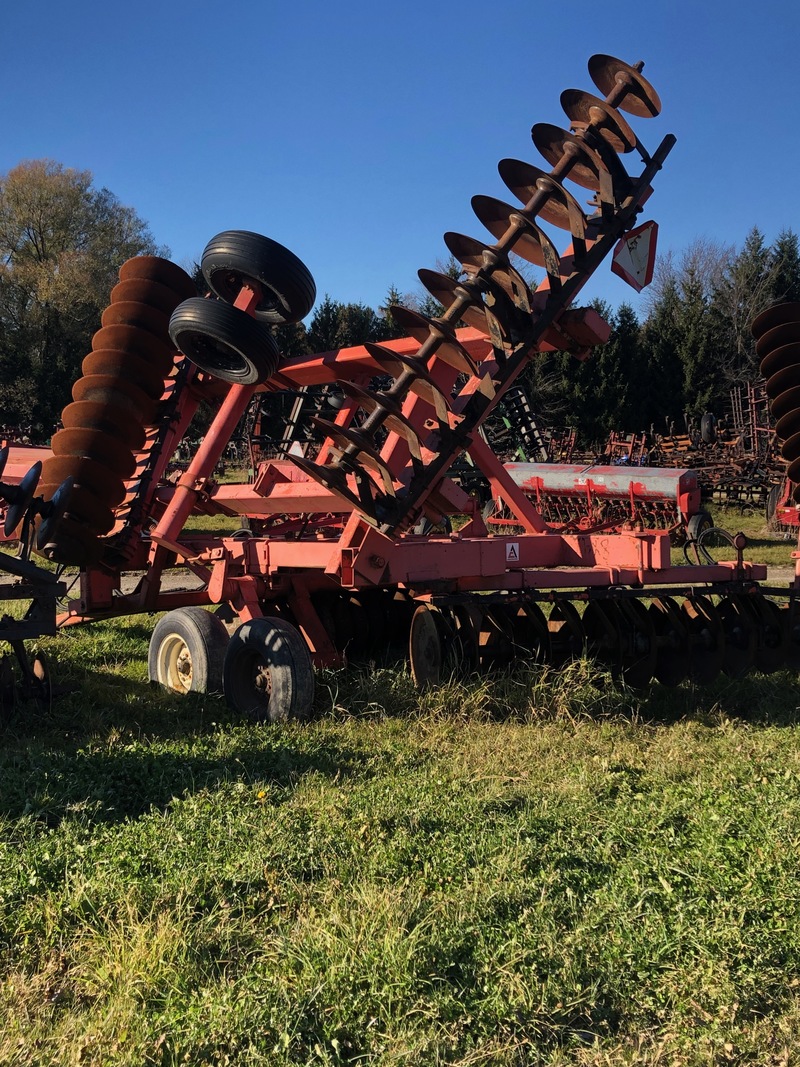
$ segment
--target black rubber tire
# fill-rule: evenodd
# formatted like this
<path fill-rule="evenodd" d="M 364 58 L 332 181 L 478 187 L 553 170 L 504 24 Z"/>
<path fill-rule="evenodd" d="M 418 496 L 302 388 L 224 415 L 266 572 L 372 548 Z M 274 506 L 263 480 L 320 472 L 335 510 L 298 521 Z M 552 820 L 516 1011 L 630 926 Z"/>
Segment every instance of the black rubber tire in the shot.
<path fill-rule="evenodd" d="M 708 445 L 713 444 L 716 440 L 716 419 L 713 413 L 707 412 L 702 416 L 700 425 L 701 441 Z"/>
<path fill-rule="evenodd" d="M 223 663 L 230 638 L 224 623 L 218 616 L 200 607 L 193 606 L 171 610 L 157 622 L 151 638 L 148 655 L 148 676 L 150 681 L 181 695 L 189 693 L 218 693 L 223 691 Z"/>
<path fill-rule="evenodd" d="M 690 518 L 686 528 L 687 538 L 690 542 L 696 540 L 704 531 L 712 528 L 714 524 L 711 516 L 706 510 L 700 510 Z"/>
<path fill-rule="evenodd" d="M 169 323 L 169 333 L 176 347 L 202 370 L 226 382 L 245 385 L 259 384 L 267 380 L 275 373 L 280 357 L 278 346 L 269 328 L 243 311 L 224 302 L 196 297 L 183 302 L 174 310 Z"/>
<path fill-rule="evenodd" d="M 313 307 L 316 297 L 316 286 L 312 275 L 303 262 L 287 248 L 269 238 L 248 231 L 230 230 L 218 234 L 208 242 L 201 258 L 201 270 L 210 288 L 223 300 L 233 303 L 239 295 L 243 282 L 257 281 L 263 290 L 263 298 L 254 311 L 256 318 L 271 325 L 282 325 L 295 323 L 306 317 Z"/>
<path fill-rule="evenodd" d="M 230 708 L 259 721 L 280 722 L 292 719 L 307 719 L 311 716 L 314 694 L 314 670 L 306 643 L 297 628 L 282 619 L 265 617 L 244 622 L 232 635 L 224 661 L 223 676 L 224 692 Z"/>

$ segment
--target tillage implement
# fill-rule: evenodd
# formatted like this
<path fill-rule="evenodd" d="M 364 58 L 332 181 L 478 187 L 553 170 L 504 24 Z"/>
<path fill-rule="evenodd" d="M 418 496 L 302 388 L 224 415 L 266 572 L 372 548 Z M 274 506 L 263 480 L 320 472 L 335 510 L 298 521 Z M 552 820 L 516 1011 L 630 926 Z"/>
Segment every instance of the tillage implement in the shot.
<path fill-rule="evenodd" d="M 178 692 L 222 690 L 233 708 L 272 720 L 308 716 L 312 706 L 315 668 L 377 658 L 392 644 L 405 647 L 418 686 L 432 685 L 457 667 L 480 672 L 517 659 L 558 662 L 587 652 L 628 685 L 706 683 L 717 675 L 800 665 L 795 583 L 780 589 L 765 587 L 766 568 L 746 561 L 744 537 L 730 537 L 728 560 L 715 561 L 698 530 L 684 564 L 671 564 L 669 529 L 639 525 L 587 532 L 548 522 L 525 487 L 488 446 L 480 428 L 530 361 L 543 352 L 568 351 L 581 360 L 609 337 L 609 327 L 595 310 L 575 307 L 576 296 L 605 257 L 638 289 L 651 275 L 656 226 L 639 218 L 675 139 L 669 134 L 650 152 L 628 122 L 658 117 L 661 101 L 638 64 L 595 54 L 588 65 L 596 93 L 570 88 L 560 95 L 566 124 L 537 123 L 531 130 L 539 164 L 504 158 L 498 168 L 511 200 L 475 195 L 471 207 L 488 234 L 485 240 L 448 231 L 444 243 L 463 268 L 459 279 L 424 268 L 419 279 L 443 310 L 435 318 L 398 305 L 392 317 L 406 335 L 399 340 L 283 359 L 274 327 L 301 321 L 315 304 L 315 281 L 297 256 L 267 237 L 240 230 L 220 232 L 206 246 L 200 266 L 209 293 L 201 296 L 184 270 L 158 257 L 139 257 L 124 264 L 47 458 L 30 508 L 28 544 L 80 581 L 59 619 L 60 626 L 120 615 L 165 612 L 154 627 L 149 654 L 150 679 Z M 218 484 L 212 474 L 254 395 L 329 386 L 340 400 L 312 417 L 315 445 L 264 461 L 242 484 Z M 773 337 L 787 326 L 780 310 L 756 324 L 785 434 L 787 456 L 800 456 L 800 361 Z M 481 471 L 507 521 L 488 525 L 480 505 L 450 474 L 462 456 Z M 216 411 L 186 470 L 170 479 L 167 468 L 202 403 Z M 241 529 L 228 535 L 198 533 L 198 515 L 241 518 Z M 519 273 L 517 256 L 542 271 L 535 288 Z M 589 191 L 583 205 L 568 185 Z"/>

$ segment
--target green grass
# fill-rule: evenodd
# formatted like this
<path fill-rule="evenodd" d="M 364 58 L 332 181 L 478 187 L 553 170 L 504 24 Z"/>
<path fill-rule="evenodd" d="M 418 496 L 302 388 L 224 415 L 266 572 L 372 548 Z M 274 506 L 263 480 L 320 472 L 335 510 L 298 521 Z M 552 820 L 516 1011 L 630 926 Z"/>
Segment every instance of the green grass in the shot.
<path fill-rule="evenodd" d="M 55 1064 L 474 1065 L 788 1065 L 800 1055 L 800 686 L 790 673 L 638 694 L 618 689 L 586 662 L 559 672 L 531 669 L 464 683 L 453 681 L 420 696 L 400 668 L 319 673 L 314 721 L 271 728 L 236 717 L 218 696 L 172 698 L 146 683 L 147 644 L 155 619 L 146 616 L 72 629 L 42 642 L 61 689 L 48 707 L 20 704 L 0 724 L 0 1063 L 23 1067 Z"/>
<path fill-rule="evenodd" d="M 404 671 L 323 672 L 313 723 L 276 728 L 242 721 L 216 697 L 176 698 L 151 690 L 145 682 L 149 617 L 72 630 L 42 645 L 58 659 L 64 692 L 48 708 L 18 707 L 4 725 L 0 755 L 0 1064 L 631 1064 L 788 1063 L 800 1053 L 800 800 L 799 691 L 789 674 L 638 696 L 615 689 L 582 662 L 559 674 L 528 670 L 480 682 L 450 683 L 420 698 Z"/>

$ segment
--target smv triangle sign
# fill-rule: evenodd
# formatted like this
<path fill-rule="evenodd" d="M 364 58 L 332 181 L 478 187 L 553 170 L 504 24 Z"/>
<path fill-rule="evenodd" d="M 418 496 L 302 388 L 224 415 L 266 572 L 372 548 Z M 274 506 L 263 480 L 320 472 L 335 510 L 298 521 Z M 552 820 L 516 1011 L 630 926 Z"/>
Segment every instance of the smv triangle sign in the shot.
<path fill-rule="evenodd" d="M 619 241 L 615 249 L 612 260 L 612 272 L 619 276 L 639 292 L 651 282 L 653 276 L 658 229 L 657 223 L 651 220 L 632 230 Z"/>

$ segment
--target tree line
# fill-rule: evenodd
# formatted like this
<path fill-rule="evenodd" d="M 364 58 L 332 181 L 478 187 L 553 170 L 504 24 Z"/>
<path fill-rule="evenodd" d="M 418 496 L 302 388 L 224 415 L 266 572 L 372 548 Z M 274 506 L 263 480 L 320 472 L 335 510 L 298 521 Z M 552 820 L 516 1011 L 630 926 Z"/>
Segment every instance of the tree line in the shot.
<path fill-rule="evenodd" d="M 700 239 L 679 255 L 669 254 L 660 260 L 641 321 L 628 302 L 615 309 L 600 301 L 594 304 L 612 326 L 611 339 L 582 363 L 565 353 L 545 354 L 531 361 L 523 380 L 535 412 L 544 424 L 575 426 L 585 446 L 603 440 L 612 429 L 627 432 L 678 427 L 708 411 L 724 412 L 733 385 L 758 379 L 759 371 L 749 327 L 753 317 L 776 300 L 800 300 L 800 250 L 797 236 L 788 227 L 771 243 L 754 227 L 740 249 Z M 157 244 L 147 224 L 106 189 L 96 189 L 90 172 L 73 170 L 49 159 L 24 162 L 0 177 L 0 426 L 29 427 L 32 439 L 47 440 L 70 396 L 122 263 L 133 255 L 169 255 L 169 250 Z M 287 358 L 401 336 L 390 310 L 397 303 L 434 315 L 442 310 L 423 292 L 402 293 L 392 284 L 378 309 L 325 295 L 307 322 L 279 329 L 279 342 Z M 457 278 L 460 266 L 452 259 L 438 268 Z"/>

